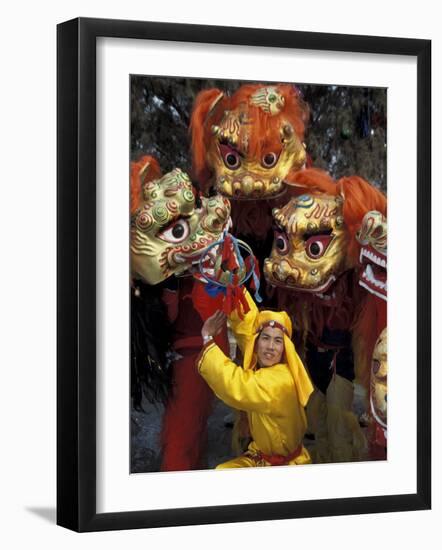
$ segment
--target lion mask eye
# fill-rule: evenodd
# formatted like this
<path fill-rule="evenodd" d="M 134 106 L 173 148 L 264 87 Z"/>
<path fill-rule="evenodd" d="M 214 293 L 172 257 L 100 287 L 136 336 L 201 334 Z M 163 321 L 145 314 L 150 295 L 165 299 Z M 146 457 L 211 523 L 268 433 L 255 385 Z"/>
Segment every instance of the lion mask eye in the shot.
<path fill-rule="evenodd" d="M 262 159 L 261 163 L 264 168 L 272 168 L 277 164 L 279 157 L 278 153 L 272 152 L 267 152 L 262 158 Z"/>
<path fill-rule="evenodd" d="M 190 228 L 189 223 L 186 219 L 181 218 L 168 227 L 164 230 L 158 234 L 158 238 L 170 243 L 179 243 L 187 239 L 190 233 Z"/>
<path fill-rule="evenodd" d="M 313 259 L 318 259 L 322 257 L 333 239 L 333 235 L 313 235 L 306 240 L 305 245 L 305 250 L 308 256 Z"/>
<path fill-rule="evenodd" d="M 378 381 L 382 382 L 386 382 L 387 378 L 387 376 L 381 372 L 380 373 L 381 367 L 381 363 L 378 359 L 373 359 L 372 362 L 372 372 Z"/>
<path fill-rule="evenodd" d="M 288 239 L 284 232 L 281 231 L 277 229 L 275 229 L 274 234 L 274 245 L 277 251 L 280 255 L 284 255 L 287 254 L 289 248 Z"/>
<path fill-rule="evenodd" d="M 238 169 L 241 165 L 241 158 L 239 152 L 235 149 L 225 144 L 219 144 L 220 153 L 224 163 L 226 167 L 232 170 Z"/>

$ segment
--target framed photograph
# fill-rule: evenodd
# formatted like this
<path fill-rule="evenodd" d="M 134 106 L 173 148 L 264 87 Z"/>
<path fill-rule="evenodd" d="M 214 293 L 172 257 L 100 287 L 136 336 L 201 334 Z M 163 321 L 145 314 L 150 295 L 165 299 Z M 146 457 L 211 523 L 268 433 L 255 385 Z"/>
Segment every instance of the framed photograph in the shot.
<path fill-rule="evenodd" d="M 427 509 L 431 507 L 430 265 L 431 243 L 431 42 L 425 40 L 80 18 L 58 25 L 58 243 L 57 524 L 79 532 Z"/>

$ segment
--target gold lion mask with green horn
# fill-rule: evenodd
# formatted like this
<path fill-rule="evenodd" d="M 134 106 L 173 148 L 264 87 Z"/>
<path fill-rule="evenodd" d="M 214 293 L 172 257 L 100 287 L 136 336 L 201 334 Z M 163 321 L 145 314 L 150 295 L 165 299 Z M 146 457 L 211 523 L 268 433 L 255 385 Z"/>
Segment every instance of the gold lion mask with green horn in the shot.
<path fill-rule="evenodd" d="M 188 176 L 178 168 L 158 179 L 142 184 L 142 196 L 139 206 L 131 215 L 131 231 L 130 242 L 132 275 L 152 285 L 158 284 L 172 275 L 180 275 L 198 261 L 203 251 L 212 243 L 219 239 L 230 218 L 230 205 L 228 200 L 218 195 L 207 198 L 201 198 L 201 206 L 197 207 L 192 184 Z"/>

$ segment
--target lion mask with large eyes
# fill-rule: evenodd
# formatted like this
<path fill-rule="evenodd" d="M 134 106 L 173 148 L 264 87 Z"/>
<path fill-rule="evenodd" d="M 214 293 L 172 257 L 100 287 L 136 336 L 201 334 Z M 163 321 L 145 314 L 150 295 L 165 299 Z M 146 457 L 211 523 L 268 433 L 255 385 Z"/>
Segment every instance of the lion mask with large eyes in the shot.
<path fill-rule="evenodd" d="M 220 193 L 229 198 L 239 200 L 268 199 L 279 195 L 285 191 L 285 179 L 289 173 L 300 169 L 305 163 L 306 155 L 303 143 L 305 126 L 309 115 L 308 108 L 301 98 L 298 91 L 294 86 L 285 84 L 253 84 L 241 86 L 231 97 L 218 89 L 203 90 L 196 98 L 191 118 L 193 169 L 196 177 L 205 191 L 212 186 Z"/>
<path fill-rule="evenodd" d="M 356 240 L 356 232 L 360 227 L 365 213 L 370 210 L 386 211 L 386 198 L 380 191 L 358 176 L 343 178 L 336 183 L 327 175 L 317 170 L 304 170 L 298 177 L 300 185 L 324 191 L 303 195 L 290 199 L 284 207 L 273 211 L 275 230 L 274 240 L 271 256 L 265 260 L 264 271 L 267 281 L 273 285 L 296 291 L 324 295 L 344 272 L 357 266 L 359 246 Z"/>
<path fill-rule="evenodd" d="M 188 176 L 178 168 L 159 178 L 158 164 L 150 157 L 145 157 L 132 165 L 131 220 L 130 248 L 131 252 L 131 268 L 133 277 L 140 278 L 151 285 L 158 284 L 172 275 L 182 274 L 198 261 L 206 247 L 220 238 L 230 219 L 230 205 L 228 200 L 218 195 L 207 198 L 202 197 L 198 207 L 195 195 L 195 191 Z"/>

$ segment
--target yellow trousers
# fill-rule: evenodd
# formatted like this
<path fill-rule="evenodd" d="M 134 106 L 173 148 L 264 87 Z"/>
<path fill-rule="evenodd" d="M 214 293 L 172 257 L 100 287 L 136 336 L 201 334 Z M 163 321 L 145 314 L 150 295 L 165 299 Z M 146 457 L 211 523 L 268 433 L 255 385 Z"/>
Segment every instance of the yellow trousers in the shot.
<path fill-rule="evenodd" d="M 257 455 L 257 449 L 253 441 L 249 446 L 248 450 L 243 455 L 220 464 L 215 469 L 243 468 L 244 467 L 262 467 L 271 466 L 271 464 Z M 290 461 L 287 465 L 293 465 L 310 464 L 312 461 L 310 456 L 306 448 L 302 445 L 302 451 L 298 456 Z"/>

